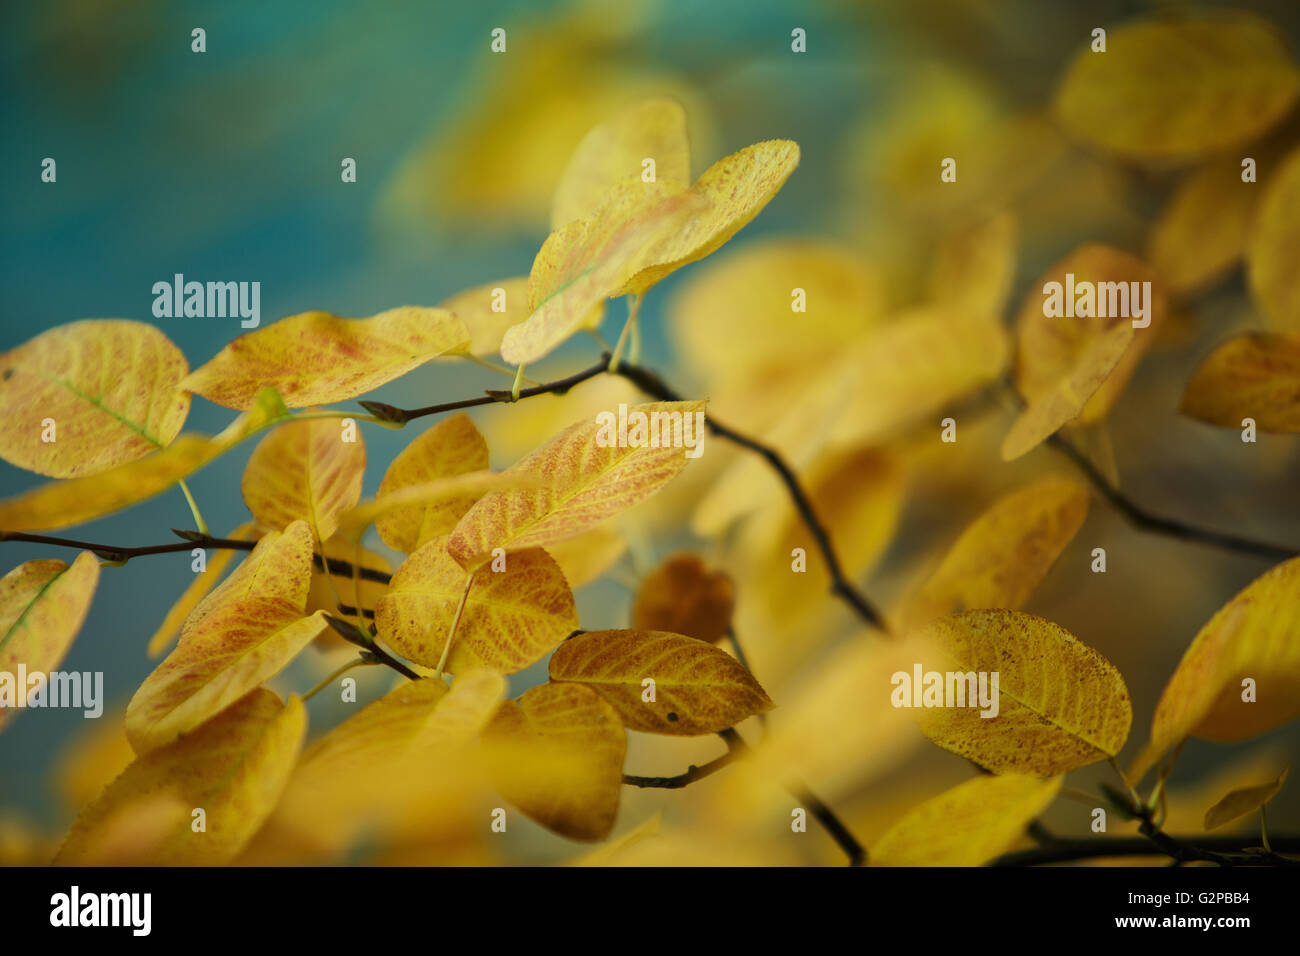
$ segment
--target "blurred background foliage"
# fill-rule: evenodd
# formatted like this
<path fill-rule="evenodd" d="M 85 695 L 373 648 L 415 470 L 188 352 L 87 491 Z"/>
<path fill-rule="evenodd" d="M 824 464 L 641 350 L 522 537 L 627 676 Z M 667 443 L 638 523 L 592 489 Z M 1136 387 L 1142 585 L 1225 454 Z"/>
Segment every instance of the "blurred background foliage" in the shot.
<path fill-rule="evenodd" d="M 262 282 L 262 322 L 315 308 L 360 317 L 402 304 L 432 305 L 468 287 L 526 272 L 546 232 L 551 194 L 572 149 L 589 127 L 644 95 L 671 94 L 688 107 L 695 176 L 717 157 L 768 137 L 799 141 L 802 165 L 770 206 L 724 250 L 664 281 L 643 306 L 644 360 L 685 393 L 712 396 L 717 415 L 768 437 L 799 462 L 848 564 L 876 602 L 894 610 L 969 522 L 1001 493 L 1070 466 L 1047 450 L 1004 465 L 997 452 L 1014 412 L 993 402 L 929 409 L 922 421 L 864 444 L 825 448 L 781 422 L 782 403 L 809 398 L 819 365 L 859 331 L 951 293 L 953 274 L 994 285 L 1008 323 L 1047 268 L 1087 240 L 1145 255 L 1155 220 L 1188 170 L 1121 163 L 1071 141 L 1052 117 L 1050 101 L 1090 33 L 1182 2 L 1009 0 L 619 2 L 207 4 L 181 0 L 13 0 L 3 10 L 5 174 L 0 180 L 4 348 L 78 317 L 151 318 L 152 283 L 172 277 Z M 578 593 L 584 627 L 624 627 L 634 580 L 674 549 L 692 547 L 737 577 L 738 627 L 756 675 L 781 708 L 842 706 L 845 724 L 875 721 L 884 690 L 823 685 L 860 631 L 815 572 L 791 581 L 787 555 L 800 538 L 783 497 L 765 475 L 734 477 L 750 514 L 723 534 L 710 534 L 706 492 L 735 456 L 720 446 L 620 528 L 630 548 L 611 575 Z M 1259 322 L 1239 269 L 1176 301 L 1160 338 L 1101 430 L 1087 435 L 1132 498 L 1161 513 L 1283 544 L 1300 542 L 1300 452 L 1292 436 L 1260 434 L 1258 445 L 1176 413 L 1184 381 L 1213 345 Z M 1136 532 L 1096 500 L 1083 528 L 1025 609 L 1058 622 L 1117 664 L 1135 698 L 1129 754 L 1145 740 L 1157 696 L 1191 638 L 1218 607 L 1267 568 L 1258 560 Z M 192 576 L 184 555 L 109 570 L 65 669 L 105 671 L 110 711 L 93 725 L 71 710 L 26 714 L 0 738 L 0 859 L 43 846 L 125 761 L 117 714 L 151 667 L 144 644 Z M 821 834 L 791 840 L 788 797 L 755 797 L 753 776 L 724 774 L 680 792 L 625 790 L 619 834 L 663 811 L 663 836 L 626 851 L 638 862 L 834 862 L 837 851 Z M 814 784 L 869 845 L 902 811 L 973 774 L 969 765 L 893 724 Z M 1295 726 L 1233 749 L 1191 741 L 1173 778 L 1169 832 L 1199 832 L 1201 812 L 1231 786 L 1266 778 L 1300 752 Z M 632 396 L 625 382 L 603 378 L 569 395 L 476 413 L 501 467 L 573 421 Z M 373 858 L 396 862 L 569 859 L 576 850 L 522 819 L 502 844 L 451 814 L 421 837 Z M 79 538 L 123 544 L 154 544 L 193 522 L 180 491 L 77 530 Z M 407 407 L 461 397 L 504 384 L 480 368 L 448 361 L 427 365 L 374 396 Z M 247 520 L 234 489 L 251 446 L 200 472 L 191 485 L 216 533 Z M 636 774 L 676 773 L 719 752 L 717 740 L 635 737 L 626 768 Z M 789 289 L 804 250 L 816 275 L 803 283 L 837 304 L 833 324 L 790 318 L 787 293 L 765 315 L 752 281 Z M 196 367 L 241 331 L 233 319 L 157 319 Z M 980 243 L 955 248 L 956 274 L 941 271 L 941 247 L 991 214 L 1006 214 L 1008 260 Z M 367 495 L 414 431 L 367 430 Z M 590 364 L 598 346 L 581 335 L 529 374 L 540 380 Z M 1270 19 L 1294 49 L 1300 39 L 1300 9 L 1290 0 L 1234 3 Z M 728 377 L 754 352 L 785 351 L 802 371 Z M 1090 807 L 1062 798 L 1045 817 L 1054 830 L 1084 833 Z M 338 660 L 313 654 L 275 684 L 301 692 Z M 187 427 L 212 433 L 231 416 L 200 399 Z M 324 694 L 312 703 L 315 733 L 345 713 Z M 1297 820 L 1294 787 L 1275 802 L 1275 827 Z M 939 444 L 937 419 L 951 412 L 960 423 L 957 446 Z M 0 492 L 9 496 L 37 480 L 5 465 Z M 57 551 L 9 545 L 6 567 Z M 1093 791 L 1105 765 L 1072 775 L 1070 786 Z M 959 156 L 958 184 L 940 185 L 938 163 Z M 363 700 L 387 686 L 385 674 L 363 673 Z M 1089 574 L 1090 550 L 1107 549 L 1108 574 Z M 489 54 L 489 32 L 507 28 L 508 53 Z M 513 678 L 515 692 L 545 678 L 542 665 Z M 57 186 L 39 182 L 44 156 L 58 160 Z M 190 53 L 190 29 L 206 28 L 208 53 Z M 341 158 L 357 159 L 358 183 L 340 183 Z M 807 54 L 790 53 L 792 28 L 807 30 Z M 616 335 L 624 314 L 616 304 L 603 330 Z"/>

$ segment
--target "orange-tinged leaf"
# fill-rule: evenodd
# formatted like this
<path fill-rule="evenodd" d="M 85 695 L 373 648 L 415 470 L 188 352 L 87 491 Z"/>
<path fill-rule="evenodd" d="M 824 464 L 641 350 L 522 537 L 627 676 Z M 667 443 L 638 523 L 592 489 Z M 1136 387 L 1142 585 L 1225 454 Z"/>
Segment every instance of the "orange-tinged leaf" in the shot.
<path fill-rule="evenodd" d="M 653 733 L 679 735 L 697 735 L 717 732 L 774 706 L 763 689 L 739 662 L 713 645 L 677 634 L 628 630 L 589 631 L 565 641 L 550 659 L 549 671 L 552 681 L 580 683 L 596 691 L 614 706 L 628 728 Z M 653 700 L 647 700 L 651 689 L 644 681 L 653 681 Z"/>
<path fill-rule="evenodd" d="M 201 468 L 246 437 L 281 417 L 284 408 L 272 389 L 258 394 L 252 407 L 216 436 L 182 435 L 167 447 L 138 460 L 127 462 L 94 475 L 47 483 L 0 503 L 0 528 L 11 531 L 54 530 L 85 522 L 146 500 L 172 487 L 175 483 Z"/>
<path fill-rule="evenodd" d="M 205 618 L 203 625 L 192 630 L 137 690 L 127 708 L 126 723 L 129 741 L 139 754 L 155 750 L 188 733 L 281 670 L 329 625 L 320 611 L 307 618 L 279 599 L 253 598 L 224 606 Z"/>
<path fill-rule="evenodd" d="M 541 483 L 539 488 L 490 492 L 477 502 L 455 526 L 447 550 L 464 568 L 475 569 L 490 557 L 496 547 L 511 551 L 534 547 L 543 547 L 578 535 L 649 496 L 682 470 L 689 460 L 688 455 L 702 451 L 703 400 L 644 404 L 626 410 L 629 424 L 639 412 L 648 424 L 676 421 L 682 428 L 672 431 L 685 445 L 689 437 L 695 447 L 634 447 L 631 441 L 620 447 L 615 425 L 598 421 L 575 424 L 503 472 L 503 477 L 523 477 Z M 659 424 L 661 435 L 669 425 Z"/>
<path fill-rule="evenodd" d="M 148 642 L 145 653 L 151 658 L 158 658 L 180 631 L 184 622 L 220 579 L 225 570 L 237 552 L 232 549 L 215 549 L 207 559 L 203 571 L 197 573 L 182 595 L 168 612 L 165 618 Z M 251 523 L 240 526 L 230 533 L 226 538 L 244 541 L 252 532 L 254 527 Z"/>
<path fill-rule="evenodd" d="M 453 674 L 476 668 L 511 674 L 537 661 L 579 626 L 571 590 L 557 564 L 540 547 L 509 554 L 504 572 L 485 564 L 475 572 L 445 668 Z M 429 542 L 411 555 L 395 573 L 386 593 L 377 601 L 375 623 L 384 642 L 411 661 L 431 667 L 438 665 L 459 604 L 466 590 L 467 572 L 447 553 L 445 536 Z"/>
<path fill-rule="evenodd" d="M 1150 741 L 1128 773 L 1135 784 L 1156 761 L 1188 735 L 1219 742 L 1234 742 L 1258 735 L 1300 716 L 1300 644 L 1293 639 L 1300 624 L 1300 557 L 1282 563 L 1259 577 L 1223 606 L 1197 634 L 1165 687 L 1154 714 Z M 1245 700 L 1247 679 L 1254 683 L 1255 699 Z"/>
<path fill-rule="evenodd" d="M 152 865 L 221 865 L 236 857 L 272 812 L 290 776 L 305 733 L 306 712 L 297 696 L 282 705 L 275 693 L 260 687 L 179 740 L 137 758 L 76 820 L 54 863 L 69 866 L 94 862 L 121 862 L 102 858 L 104 848 L 116 842 L 113 829 L 133 822 L 122 814 L 141 801 L 163 797 L 183 810 L 177 815 L 165 814 L 166 827 L 145 827 L 146 845 L 134 845 L 135 861 Z M 204 809 L 206 831 L 192 831 L 191 809 Z"/>
<path fill-rule="evenodd" d="M 489 453 L 486 441 L 467 414 L 458 414 L 442 420 L 417 437 L 390 464 L 379 486 L 376 500 L 381 501 L 397 490 L 427 483 L 445 477 L 486 470 L 489 466 Z M 435 537 L 449 533 L 478 497 L 470 495 L 401 508 L 376 517 L 375 528 L 384 543 L 395 550 L 410 553 Z"/>
<path fill-rule="evenodd" d="M 365 447 L 359 432 L 352 435 L 353 440 L 344 440 L 343 420 L 308 419 L 286 423 L 274 429 L 255 448 L 243 473 L 241 491 L 246 505 L 260 524 L 279 531 L 296 520 L 306 520 L 319 542 L 329 539 L 337 529 L 339 516 L 359 502 L 366 461 Z"/>
<path fill-rule="evenodd" d="M 1089 145 L 1128 159 L 1162 162 L 1186 161 L 1241 145 L 1262 134 L 1289 111 L 1300 91 L 1300 76 L 1280 32 L 1266 20 L 1242 11 L 1220 10 L 1143 19 L 1109 31 L 1105 53 L 1082 50 L 1070 68 L 1055 101 L 1057 113 L 1068 133 Z"/>
<path fill-rule="evenodd" d="M 1260 809 L 1279 792 L 1288 774 L 1289 770 L 1284 770 L 1275 780 L 1265 784 L 1236 789 L 1230 792 L 1212 806 L 1205 814 L 1204 825 L 1206 830 L 1215 829 L 1256 810 Z"/>
<path fill-rule="evenodd" d="M 704 201 L 703 208 L 681 218 L 680 227 L 658 237 L 644 255 L 642 268 L 624 284 L 619 293 L 641 294 L 670 273 L 715 251 L 752 220 L 772 200 L 800 162 L 799 144 L 788 140 L 770 140 L 754 144 L 718 160 L 702 174 L 690 188 L 691 196 Z"/>
<path fill-rule="evenodd" d="M 589 217 L 569 223 L 551 234 L 542 245 L 531 268 L 528 285 L 530 314 L 527 320 L 507 330 L 501 342 L 501 357 L 516 366 L 538 361 L 588 323 L 592 312 L 608 297 L 613 296 L 648 259 L 660 237 L 680 230 L 684 220 L 699 214 L 704 202 L 682 186 L 669 182 L 644 183 L 637 180 L 620 183 L 607 193 L 599 209 Z"/>
<path fill-rule="evenodd" d="M 86 320 L 57 326 L 0 356 L 0 406 L 6 410 L 0 422 L 0 457 L 22 468 L 60 479 L 92 475 L 169 445 L 179 432 L 190 407 L 190 396 L 178 386 L 189 370 L 184 355 L 159 329 L 150 324 L 125 320 Z M 52 420 L 55 439 L 46 441 L 43 434 Z"/>
<path fill-rule="evenodd" d="M 724 571 L 710 571 L 699 556 L 687 552 L 671 556 L 645 578 L 636 597 L 632 613 L 632 628 L 643 631 L 661 631 L 679 634 L 715 644 L 728 635 L 735 603 L 735 590 L 731 577 Z"/>
<path fill-rule="evenodd" d="M 502 337 L 507 329 L 526 320 L 529 314 L 527 276 L 519 276 L 487 283 L 464 290 L 439 303 L 438 308 L 456 314 L 465 325 L 470 338 L 468 352 L 475 356 L 490 356 L 499 353 Z"/>
<path fill-rule="evenodd" d="M 985 674 L 991 699 L 992 674 L 998 673 L 997 715 L 983 718 L 983 706 L 921 706 L 914 711 L 925 734 L 935 743 L 998 774 L 1025 773 L 1048 777 L 1115 756 L 1124 745 L 1133 718 L 1129 694 L 1121 675 L 1103 656 L 1054 623 L 1022 612 L 1007 610 L 971 610 L 936 620 L 919 631 L 932 658 L 917 663 L 923 675 L 935 672 L 946 685 L 946 674 Z M 906 706 L 908 688 L 916 695 L 915 676 L 902 671 L 908 681 L 896 680 L 893 695 L 899 706 Z M 961 690 L 964 682 L 954 678 L 953 690 Z"/>
<path fill-rule="evenodd" d="M 898 820 L 869 850 L 872 865 L 889 866 L 979 866 L 1009 850 L 1025 829 L 1053 800 L 1061 789 L 1065 777 L 1057 775 L 1048 779 L 1016 774 L 1001 776 L 981 776 L 967 781 L 915 807 Z"/>
<path fill-rule="evenodd" d="M 130 742 L 139 754 L 161 747 L 207 720 L 280 671 L 328 625 L 321 613 L 302 617 L 311 568 L 311 537 L 304 521 L 292 524 L 283 534 L 273 532 L 264 537 L 247 560 L 197 607 L 185 624 L 179 644 L 137 690 L 127 707 L 126 726 Z"/>
<path fill-rule="evenodd" d="M 1082 423 L 1085 410 L 1107 382 L 1113 378 L 1117 370 L 1131 352 L 1135 331 L 1128 323 L 1114 326 L 1085 346 L 1072 369 L 1050 388 L 1034 394 L 1002 441 L 1001 456 L 1004 461 L 1013 461 L 1036 447 L 1066 424 L 1076 420 Z"/>
<path fill-rule="evenodd" d="M 1289 332 L 1300 332 L 1300 271 L 1296 267 L 1296 250 L 1300 245 L 1300 147 L 1289 154 L 1278 171 L 1267 183 L 1253 227 L 1253 232 L 1248 251 L 1248 280 L 1253 297 L 1276 328 Z"/>
<path fill-rule="evenodd" d="M 288 407 L 299 408 L 347 400 L 371 391 L 438 356 L 468 348 L 471 337 L 461 319 L 444 309 L 406 306 L 393 309 L 365 319 L 349 319 L 319 311 L 300 313 L 238 337 L 208 362 L 190 374 L 180 385 L 218 404 L 237 409 L 247 408 L 262 387 L 275 387 Z"/>
<path fill-rule="evenodd" d="M 52 559 L 27 561 L 0 579 L 0 729 L 15 714 L 18 666 L 23 665 L 28 673 L 48 673 L 58 668 L 85 620 L 99 578 L 99 563 L 90 552 L 81 552 L 71 565 Z"/>
<path fill-rule="evenodd" d="M 1047 573 L 1085 520 L 1090 500 L 1089 489 L 1071 480 L 1048 478 L 1011 493 L 998 500 L 963 531 L 935 571 L 908 601 L 903 616 L 905 630 L 952 612 L 976 608 L 1020 608 Z"/>
<path fill-rule="evenodd" d="M 225 581 L 199 602 L 182 624 L 182 638 L 186 637 L 211 613 L 221 607 L 252 598 L 276 598 L 301 611 L 307 594 L 312 570 L 312 534 L 305 521 L 289 525 L 283 532 L 268 532 L 261 537 L 250 554 Z"/>
<path fill-rule="evenodd" d="M 1274 432 L 1300 432 L 1300 334 L 1248 332 L 1219 345 L 1201 364 L 1187 382 L 1180 407 L 1182 414 L 1213 424 L 1240 429 L 1244 418 L 1253 418 L 1260 430 Z"/>
<path fill-rule="evenodd" d="M 626 735 L 616 710 L 595 691 L 577 684 L 548 683 L 530 689 L 516 701 L 505 701 L 483 733 L 483 743 L 487 752 L 492 780 L 502 795 L 533 820 L 569 839 L 589 841 L 604 840 L 614 827 L 621 794 Z"/>
<path fill-rule="evenodd" d="M 1014 379 L 1017 390 L 1028 403 L 1051 394 L 1074 373 L 1086 378 L 1084 356 L 1118 326 L 1129 326 L 1134 332 L 1132 344 L 1091 396 L 1084 396 L 1079 424 L 1091 424 L 1103 419 L 1117 401 L 1166 316 L 1166 298 L 1163 282 L 1147 264 L 1118 248 L 1087 242 L 1053 265 L 1032 287 L 1016 318 L 1016 355 Z M 1060 288 L 1061 315 L 1045 315 L 1049 299 L 1048 283 L 1057 283 Z M 1142 320 L 1136 315 L 1138 302 L 1133 295 L 1135 281 L 1145 310 Z M 1068 302 L 1069 278 L 1072 274 L 1075 303 Z M 1080 315 L 1091 291 L 1090 316 Z M 1133 327 L 1133 321 L 1148 321 L 1146 327 Z"/>
<path fill-rule="evenodd" d="M 554 229 L 590 215 L 598 210 L 608 190 L 624 180 L 641 178 L 644 174 L 643 160 L 654 159 L 655 179 L 690 185 L 690 154 L 685 111 L 680 103 L 670 98 L 660 97 L 640 101 L 622 111 L 610 120 L 591 129 L 579 144 L 560 179 L 552 205 L 551 224 Z"/>

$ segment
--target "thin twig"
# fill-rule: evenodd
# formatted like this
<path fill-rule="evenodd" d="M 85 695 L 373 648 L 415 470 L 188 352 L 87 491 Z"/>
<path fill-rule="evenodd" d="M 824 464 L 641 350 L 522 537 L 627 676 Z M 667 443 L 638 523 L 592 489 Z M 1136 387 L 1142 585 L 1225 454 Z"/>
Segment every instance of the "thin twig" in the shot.
<path fill-rule="evenodd" d="M 258 541 L 221 538 L 217 538 L 194 531 L 172 529 L 175 533 L 186 540 L 168 544 L 136 547 L 93 543 L 74 539 L 21 532 L 0 531 L 0 541 L 14 541 L 67 547 L 90 551 L 105 561 L 124 563 L 133 558 L 153 555 L 190 552 L 194 547 L 252 552 Z M 387 584 L 392 575 L 377 569 L 363 567 L 356 569 L 352 563 L 331 557 L 328 562 L 330 574 L 351 576 L 358 573 L 362 579 Z M 318 570 L 326 570 L 321 554 L 313 554 L 314 564 Z"/>
<path fill-rule="evenodd" d="M 793 471 L 775 449 L 720 422 L 710 415 L 704 422 L 711 433 L 759 455 L 764 458 L 780 478 L 807 528 L 812 535 L 825 562 L 832 581 L 832 593 L 846 602 L 867 623 L 887 633 L 888 628 L 883 617 L 852 584 L 844 573 L 826 527 L 816 515 L 811 502 Z M 680 394 L 666 384 L 655 371 L 639 366 L 624 364 L 610 372 L 631 380 L 643 392 L 662 401 L 682 401 Z"/>
<path fill-rule="evenodd" d="M 1225 866 L 1298 866 L 1300 861 L 1278 856 L 1278 851 L 1295 853 L 1300 851 L 1300 835 L 1270 838 L 1274 853 L 1242 853 L 1243 837 L 1193 837 L 1177 838 L 1163 834 L 1163 843 L 1156 843 L 1146 835 L 1131 837 L 1058 838 L 1049 844 L 1006 854 L 990 862 L 994 866 L 1030 866 L 1110 857 L 1171 856 L 1175 862 L 1206 861 Z"/>
<path fill-rule="evenodd" d="M 1296 549 L 1256 541 L 1235 535 L 1192 526 L 1182 522 L 1153 515 L 1140 507 L 1112 485 L 1098 470 L 1087 457 L 1076 448 L 1059 432 L 1047 438 L 1048 444 L 1068 457 L 1084 474 L 1102 496 L 1136 528 L 1180 539 L 1209 545 L 1230 552 L 1246 554 L 1278 562 L 1288 560 L 1300 554 Z"/>
<path fill-rule="evenodd" d="M 513 390 L 488 390 L 481 397 L 432 405 L 415 409 L 405 409 L 379 402 L 363 401 L 358 403 L 378 417 L 390 422 L 403 423 L 422 417 L 453 411 L 499 403 L 511 403 L 518 400 L 543 394 L 563 394 L 575 386 L 605 372 L 609 362 L 609 355 L 604 355 L 599 363 L 566 378 L 520 390 L 517 396 L 513 394 Z"/>

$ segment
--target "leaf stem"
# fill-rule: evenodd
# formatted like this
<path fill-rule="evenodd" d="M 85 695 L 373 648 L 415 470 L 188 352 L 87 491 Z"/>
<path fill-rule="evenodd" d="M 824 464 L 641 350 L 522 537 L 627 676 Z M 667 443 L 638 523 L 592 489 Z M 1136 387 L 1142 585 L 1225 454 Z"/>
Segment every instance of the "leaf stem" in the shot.
<path fill-rule="evenodd" d="M 374 666 L 378 661 L 368 660 L 364 657 L 358 657 L 339 668 L 328 676 L 305 694 L 301 699 L 304 703 L 311 699 L 316 694 L 331 684 L 349 670 L 361 666 Z"/>
<path fill-rule="evenodd" d="M 443 648 L 435 673 L 435 677 L 441 678 L 466 605 L 469 594 L 472 588 L 475 572 L 467 573 L 465 587 L 460 599 Z"/>
<path fill-rule="evenodd" d="M 209 529 L 205 522 L 199 509 L 196 501 L 188 485 L 184 479 L 179 479 L 177 483 L 183 491 L 199 531 L 205 535 L 209 533 Z"/>

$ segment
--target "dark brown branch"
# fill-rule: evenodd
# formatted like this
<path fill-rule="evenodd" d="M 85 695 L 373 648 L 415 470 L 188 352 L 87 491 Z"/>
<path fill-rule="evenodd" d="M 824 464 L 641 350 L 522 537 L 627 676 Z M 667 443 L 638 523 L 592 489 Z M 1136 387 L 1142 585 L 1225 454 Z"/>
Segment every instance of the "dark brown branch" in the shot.
<path fill-rule="evenodd" d="M 389 422 L 404 423 L 416 418 L 469 408 L 499 403 L 510 403 L 516 400 L 543 394 L 563 394 L 573 387 L 606 371 L 611 357 L 606 352 L 599 363 L 566 378 L 522 389 L 516 399 L 511 390 L 487 390 L 485 396 L 433 405 L 415 409 L 403 409 L 383 403 L 360 400 L 360 405 L 377 417 Z"/>
<path fill-rule="evenodd" d="M 1041 846 L 1006 854 L 992 861 L 992 866 L 1030 866 L 1111 857 L 1170 856 L 1175 862 L 1206 861 L 1225 866 L 1299 866 L 1300 861 L 1278 856 L 1279 852 L 1300 853 L 1300 836 L 1269 836 L 1273 854 L 1241 852 L 1245 841 L 1242 837 L 1193 837 L 1177 838 L 1161 833 L 1159 843 L 1148 836 L 1056 839 Z"/>
<path fill-rule="evenodd" d="M 1048 437 L 1047 443 L 1069 458 L 1084 474 L 1102 496 L 1134 526 L 1140 530 L 1158 533 L 1184 540 L 1205 544 L 1227 551 L 1246 554 L 1278 562 L 1296 557 L 1300 552 L 1296 549 L 1256 541 L 1239 536 L 1191 526 L 1182 522 L 1153 515 L 1138 506 L 1112 485 L 1097 469 L 1087 457 L 1076 448 L 1060 432 Z"/>
<path fill-rule="evenodd" d="M 252 551 L 258 542 L 235 539 L 217 538 L 194 531 L 173 529 L 174 533 L 186 539 L 180 542 L 159 545 L 134 547 L 99 544 L 73 539 L 20 532 L 0 531 L 0 541 L 15 541 L 75 548 L 89 551 L 106 561 L 124 563 L 135 557 L 163 554 L 188 552 L 194 548 Z M 362 567 L 358 573 L 350 562 L 329 558 L 329 569 L 332 574 L 350 576 L 358 574 L 361 579 L 388 584 L 392 575 L 377 569 Z M 314 565 L 319 570 L 326 570 L 321 554 L 313 554 Z"/>

